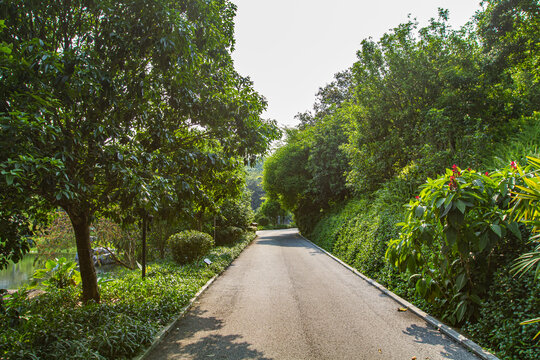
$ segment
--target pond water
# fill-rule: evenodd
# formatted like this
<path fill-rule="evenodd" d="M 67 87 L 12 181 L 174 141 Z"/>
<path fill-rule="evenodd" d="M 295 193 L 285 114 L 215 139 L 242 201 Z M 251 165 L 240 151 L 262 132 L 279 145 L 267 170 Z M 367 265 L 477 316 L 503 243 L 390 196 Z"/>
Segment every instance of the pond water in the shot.
<path fill-rule="evenodd" d="M 44 261 L 35 261 L 37 256 L 36 254 L 26 254 L 21 261 L 15 264 L 10 264 L 6 269 L 0 270 L 0 289 L 16 289 L 21 286 L 29 283 L 35 270 L 40 268 L 44 268 Z M 96 269 L 98 273 L 103 272 L 114 271 L 117 265 L 105 265 Z M 58 254 L 57 258 L 64 257 L 69 260 L 75 260 L 75 254 Z"/>
<path fill-rule="evenodd" d="M 24 284 L 30 281 L 34 270 L 34 261 L 37 255 L 31 254 L 26 254 L 23 259 L 16 264 L 10 264 L 6 269 L 0 270 L 0 289 L 15 289 Z"/>

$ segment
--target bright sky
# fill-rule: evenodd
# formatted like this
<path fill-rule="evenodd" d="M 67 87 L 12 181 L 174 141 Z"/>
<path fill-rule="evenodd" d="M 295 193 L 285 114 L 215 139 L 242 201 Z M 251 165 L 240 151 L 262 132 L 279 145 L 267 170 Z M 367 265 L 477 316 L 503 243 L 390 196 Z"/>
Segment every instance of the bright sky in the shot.
<path fill-rule="evenodd" d="M 409 13 L 423 26 L 427 25 L 430 18 L 437 18 L 438 8 L 449 9 L 449 21 L 455 29 L 466 23 L 480 7 L 478 0 L 277 0 L 232 0 L 238 7 L 236 19 L 236 49 L 233 55 L 236 69 L 241 75 L 248 76 L 253 80 L 255 89 L 267 99 L 268 107 L 263 117 L 277 120 L 281 125 L 294 126 L 298 122 L 293 118 L 297 113 L 312 109 L 316 93 L 319 88 L 332 81 L 334 74 L 351 66 L 354 62 L 362 40 L 369 37 L 377 40 L 387 31 L 406 21 Z"/>

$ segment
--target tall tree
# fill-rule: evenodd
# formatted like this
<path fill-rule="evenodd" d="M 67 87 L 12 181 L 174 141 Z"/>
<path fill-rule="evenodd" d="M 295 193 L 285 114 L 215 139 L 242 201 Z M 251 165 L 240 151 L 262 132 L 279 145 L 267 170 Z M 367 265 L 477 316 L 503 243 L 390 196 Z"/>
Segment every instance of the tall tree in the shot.
<path fill-rule="evenodd" d="M 218 142 L 225 158 L 239 155 L 251 161 L 279 134 L 274 123 L 261 120 L 260 115 L 266 105 L 263 98 L 254 91 L 250 82 L 235 72 L 230 55 L 234 42 L 233 35 L 235 6 L 226 0 L 205 1 L 141 0 L 99 1 L 77 0 L 61 2 L 11 1 L 0 1 L 0 19 L 5 19 L 5 27 L 0 39 L 10 50 L 0 54 L 0 76 L 3 85 L 0 90 L 0 122 L 2 186 L 22 196 L 35 196 L 50 206 L 62 207 L 70 218 L 74 229 L 82 279 L 84 301 L 99 299 L 95 270 L 91 258 L 89 227 L 95 214 L 115 204 L 127 207 L 131 199 L 140 202 L 157 202 L 176 191 L 190 187 L 189 178 L 177 172 L 160 171 L 160 165 L 193 164 L 193 150 L 201 139 L 213 139 Z"/>

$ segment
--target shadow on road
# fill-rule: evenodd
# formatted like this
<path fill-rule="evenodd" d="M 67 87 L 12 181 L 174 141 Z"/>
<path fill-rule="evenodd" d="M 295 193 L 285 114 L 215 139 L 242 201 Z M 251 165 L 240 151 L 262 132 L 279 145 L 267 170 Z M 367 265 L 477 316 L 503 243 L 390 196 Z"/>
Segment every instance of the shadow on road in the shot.
<path fill-rule="evenodd" d="M 413 324 L 403 331 L 404 334 L 415 337 L 415 342 L 425 344 L 437 345 L 441 345 L 444 347 L 444 351 L 441 351 L 441 357 L 447 359 L 458 359 L 462 357 L 458 356 L 461 354 L 460 349 L 458 345 L 454 343 L 450 343 L 443 336 L 440 332 L 432 328 L 428 325 L 425 326 L 427 327 L 423 327 Z"/>
<path fill-rule="evenodd" d="M 316 255 L 320 255 L 325 254 L 308 242 L 300 238 L 291 236 L 289 233 L 284 235 L 280 235 L 274 236 L 270 239 L 261 238 L 257 240 L 257 244 L 268 246 L 276 246 L 290 248 L 300 248 L 307 249 L 312 256 Z"/>
<path fill-rule="evenodd" d="M 262 353 L 254 349 L 250 349 L 251 345 L 246 342 L 236 342 L 242 337 L 239 335 L 217 335 L 213 334 L 205 337 L 180 349 L 179 355 L 189 355 L 189 358 L 197 360 L 200 359 L 247 359 L 270 360 L 270 358 L 264 357 Z"/>
<path fill-rule="evenodd" d="M 147 359 L 192 359 L 196 360 L 203 359 L 247 359 L 272 360 L 263 356 L 263 353 L 252 348 L 251 344 L 242 340 L 242 335 L 223 335 L 211 334 L 205 335 L 205 332 L 210 332 L 223 328 L 223 321 L 213 317 L 209 317 L 205 316 L 206 311 L 202 311 L 196 308 L 191 310 L 187 316 L 181 320 L 179 327 L 174 330 L 162 343 L 158 350 L 151 354 Z"/>

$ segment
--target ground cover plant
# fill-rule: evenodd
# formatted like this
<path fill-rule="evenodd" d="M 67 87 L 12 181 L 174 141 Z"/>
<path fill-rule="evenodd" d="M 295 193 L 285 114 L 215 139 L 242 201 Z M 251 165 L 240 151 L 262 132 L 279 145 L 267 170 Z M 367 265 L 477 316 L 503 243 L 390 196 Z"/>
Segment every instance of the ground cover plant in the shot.
<path fill-rule="evenodd" d="M 511 203 L 503 185 L 512 182 L 520 184 L 518 171 L 510 166 L 498 172 L 479 172 L 464 169 L 460 185 L 464 187 L 459 195 L 448 186 L 453 180 L 455 168 L 424 186 L 425 194 L 413 196 L 408 204 L 406 189 L 394 181 L 386 184 L 369 198 L 356 198 L 326 214 L 309 235 L 310 239 L 371 278 L 430 314 L 460 328 L 468 336 L 503 359 L 533 359 L 540 356 L 538 344 L 534 338 L 538 330 L 537 325 L 520 325 L 537 315 L 540 308 L 540 284 L 531 270 L 520 277 L 511 271 L 520 255 L 534 250 L 536 244 L 526 241 L 530 234 L 528 228 L 522 224 L 518 225 L 519 235 L 512 230 Z M 449 238 L 453 245 L 445 251 L 444 244 L 447 240 L 444 230 L 449 231 L 446 217 L 454 208 L 464 216 L 451 223 L 460 227 L 456 238 Z M 467 205 L 464 215 L 456 203 L 471 191 L 479 193 L 475 201 L 483 204 L 473 209 Z M 434 216 L 432 225 L 425 224 L 428 211 L 439 211 L 436 196 L 455 193 L 445 207 L 442 201 L 440 215 Z M 417 283 L 431 275 L 431 287 L 437 281 L 448 288 L 439 289 L 445 296 L 436 296 L 438 291 Z M 395 262 L 388 262 L 384 254 L 408 246 L 408 250 L 389 255 Z M 480 179 L 485 186 L 482 190 L 471 183 Z M 432 203 L 434 208 L 429 210 L 417 208 Z M 422 233 L 437 228 L 430 238 Z M 499 220 L 497 226 L 492 226 L 491 216 Z M 436 261 L 449 262 L 446 269 Z M 408 216 L 414 220 L 403 228 Z M 474 227 L 474 235 L 465 236 Z M 419 246 L 405 243 L 412 240 Z M 422 239 L 426 239 L 427 244 L 421 245 Z M 414 253 L 414 262 L 408 260 Z M 505 190 L 506 194 L 502 197 L 500 192 Z M 469 251 L 463 255 L 465 246 Z M 439 218 L 448 207 L 448 212 Z"/>
<path fill-rule="evenodd" d="M 534 279 L 540 256 L 529 234 L 538 223 L 538 172 L 526 179 L 520 171 L 533 158 L 538 158 L 540 80 L 538 64 L 540 60 L 540 7 L 537 0 L 485 0 L 468 24 L 453 30 L 448 23 L 449 12 L 442 10 L 421 29 L 414 19 L 396 26 L 377 40 L 369 38 L 362 41 L 355 63 L 335 75 L 334 81 L 320 88 L 312 111 L 297 114 L 298 128 L 286 130 L 286 139 L 273 155 L 264 160 L 263 186 L 269 199 L 278 201 L 284 209 L 292 212 L 302 234 L 383 285 L 433 315 L 463 329 L 476 341 L 505 359 L 540 358 L 538 343 L 533 339 L 539 328 L 538 278 Z M 517 206 L 519 197 L 523 207 Z"/>
<path fill-rule="evenodd" d="M 56 359 L 60 358 L 81 359 L 118 359 L 131 358 L 151 343 L 153 337 L 161 328 L 172 320 L 194 295 L 210 278 L 224 270 L 228 265 L 254 238 L 254 233 L 246 233 L 241 240 L 232 245 L 213 248 L 206 256 L 213 263 L 208 266 L 201 260 L 181 266 L 170 260 L 163 260 L 152 263 L 148 267 L 145 280 L 141 279 L 140 272 L 126 269 L 113 273 L 109 273 L 98 279 L 102 296 L 100 304 L 91 302 L 85 305 L 80 302 L 81 286 L 47 287 L 47 292 L 28 301 L 26 291 L 22 290 L 6 298 L 0 305 L 0 359 Z"/>

